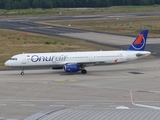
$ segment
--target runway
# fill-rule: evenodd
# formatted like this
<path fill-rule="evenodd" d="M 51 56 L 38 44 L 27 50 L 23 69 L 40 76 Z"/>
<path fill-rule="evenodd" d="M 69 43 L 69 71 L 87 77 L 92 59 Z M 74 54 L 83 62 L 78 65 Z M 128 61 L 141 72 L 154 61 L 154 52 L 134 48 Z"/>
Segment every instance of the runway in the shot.
<path fill-rule="evenodd" d="M 116 107 L 123 106 L 128 107 L 132 110 L 140 109 L 141 112 L 145 109 L 146 113 L 149 109 L 144 108 L 141 110 L 140 108 L 136 107 L 131 104 L 130 99 L 129 90 L 132 89 L 136 102 L 160 107 L 159 102 L 159 97 L 160 93 L 159 82 L 160 75 L 159 74 L 160 67 L 158 59 L 149 58 L 151 59 L 143 59 L 129 63 L 110 66 L 100 66 L 91 67 L 87 68 L 89 74 L 83 75 L 81 73 L 69 74 L 62 72 L 64 71 L 42 70 L 26 70 L 24 76 L 21 76 L 19 70 L 12 71 L 0 71 L 0 89 L 1 87 L 0 96 L 0 116 L 7 118 L 18 119 L 24 119 L 34 114 L 44 110 L 62 108 L 67 110 L 77 108 L 87 109 L 91 108 L 108 109 L 115 109 Z"/>

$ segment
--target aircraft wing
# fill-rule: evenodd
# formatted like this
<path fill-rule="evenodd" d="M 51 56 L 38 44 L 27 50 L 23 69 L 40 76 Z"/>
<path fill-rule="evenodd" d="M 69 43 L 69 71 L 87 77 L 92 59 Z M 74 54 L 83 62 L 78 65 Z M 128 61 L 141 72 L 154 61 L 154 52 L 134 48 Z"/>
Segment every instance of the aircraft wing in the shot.
<path fill-rule="evenodd" d="M 134 101 L 132 93 L 132 90 L 130 90 L 131 101 L 134 106 L 143 107 L 153 109 L 160 110 L 160 107 L 152 106 L 141 104 L 136 104 Z"/>

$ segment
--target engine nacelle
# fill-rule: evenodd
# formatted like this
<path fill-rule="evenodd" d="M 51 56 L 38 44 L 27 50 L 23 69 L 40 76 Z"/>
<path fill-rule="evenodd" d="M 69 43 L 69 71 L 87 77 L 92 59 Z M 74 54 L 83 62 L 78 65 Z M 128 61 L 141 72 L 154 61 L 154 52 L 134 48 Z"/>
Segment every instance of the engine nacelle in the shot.
<path fill-rule="evenodd" d="M 80 66 L 73 64 L 68 64 L 64 65 L 64 71 L 67 72 L 77 72 L 81 70 Z"/>

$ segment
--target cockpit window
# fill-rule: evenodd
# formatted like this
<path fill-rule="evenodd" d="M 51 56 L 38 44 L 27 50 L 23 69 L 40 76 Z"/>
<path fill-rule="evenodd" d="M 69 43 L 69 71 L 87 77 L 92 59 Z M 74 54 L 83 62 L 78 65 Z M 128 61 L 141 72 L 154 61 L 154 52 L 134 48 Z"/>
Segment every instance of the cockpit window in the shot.
<path fill-rule="evenodd" d="M 10 60 L 17 60 L 17 58 L 10 58 Z"/>

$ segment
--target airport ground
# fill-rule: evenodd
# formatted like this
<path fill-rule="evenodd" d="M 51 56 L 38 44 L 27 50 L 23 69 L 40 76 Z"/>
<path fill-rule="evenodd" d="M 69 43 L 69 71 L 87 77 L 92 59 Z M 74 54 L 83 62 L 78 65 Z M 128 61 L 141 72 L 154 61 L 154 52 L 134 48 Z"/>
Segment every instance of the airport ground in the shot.
<path fill-rule="evenodd" d="M 89 109 L 89 108 L 114 109 L 117 107 L 122 106 L 128 107 L 131 109 L 140 109 L 140 108 L 133 106 L 130 101 L 130 97 L 129 90 L 132 89 L 133 91 L 134 98 L 136 102 L 156 106 L 160 106 L 159 97 L 160 93 L 159 82 L 160 77 L 159 72 L 160 67 L 159 64 L 159 59 L 148 58 L 150 59 L 143 59 L 128 63 L 110 66 L 99 66 L 91 67 L 87 68 L 89 74 L 83 75 L 80 73 L 67 74 L 62 71 L 44 70 L 26 70 L 24 76 L 20 76 L 20 70 L 11 71 L 0 71 L 0 89 L 1 87 L 0 96 L 0 116 L 2 117 L 21 120 L 41 111 L 49 109 L 61 108 L 70 109 L 78 108 Z M 142 108 L 141 112 L 144 110 Z"/>
<path fill-rule="evenodd" d="M 130 99 L 129 90 L 132 89 L 135 101 L 139 103 L 156 106 L 160 106 L 159 96 L 160 94 L 159 79 L 160 77 L 159 72 L 160 68 L 159 59 L 159 43 L 160 45 L 159 38 L 149 38 L 147 42 L 149 43 L 146 49 L 152 52 L 154 57 L 150 57 L 146 59 L 142 59 L 128 63 L 109 66 L 96 66 L 85 68 L 88 70 L 88 74 L 84 75 L 80 73 L 67 74 L 62 70 L 58 71 L 50 70 L 25 70 L 25 75 L 23 76 L 20 75 L 21 70 L 10 70 L 0 71 L 0 117 L 4 117 L 8 119 L 12 119 L 21 120 L 26 118 L 34 114 L 44 110 L 64 108 L 69 111 L 75 108 L 81 108 L 82 110 L 89 109 L 105 109 L 103 110 L 111 109 L 115 109 L 116 107 L 123 106 L 128 107 L 132 110 L 137 110 L 140 114 L 142 113 L 147 116 L 148 114 L 149 109 L 141 108 L 136 107 L 131 104 Z M 2 28 L 15 29 L 21 31 L 38 33 L 50 35 L 55 35 L 62 36 L 70 38 L 77 38 L 80 40 L 84 40 L 96 43 L 113 46 L 122 46 L 119 48 L 125 48 L 135 39 L 134 37 L 113 35 L 113 34 L 98 33 L 76 29 L 59 27 L 50 27 L 43 25 L 39 25 L 32 23 L 32 20 L 28 19 L 16 19 L 12 20 L 2 21 L 0 23 Z M 60 19 L 76 19 L 72 17 L 61 18 Z M 122 42 L 115 42 L 116 39 Z M 39 113 L 40 117 L 43 113 Z M 66 114 L 66 119 L 69 118 Z M 133 118 L 128 117 L 129 120 Z M 59 18 L 51 18 L 53 19 L 57 19 Z M 155 114 L 151 117 L 153 117 L 157 114 Z M 122 109 L 121 111 L 125 113 Z"/>

